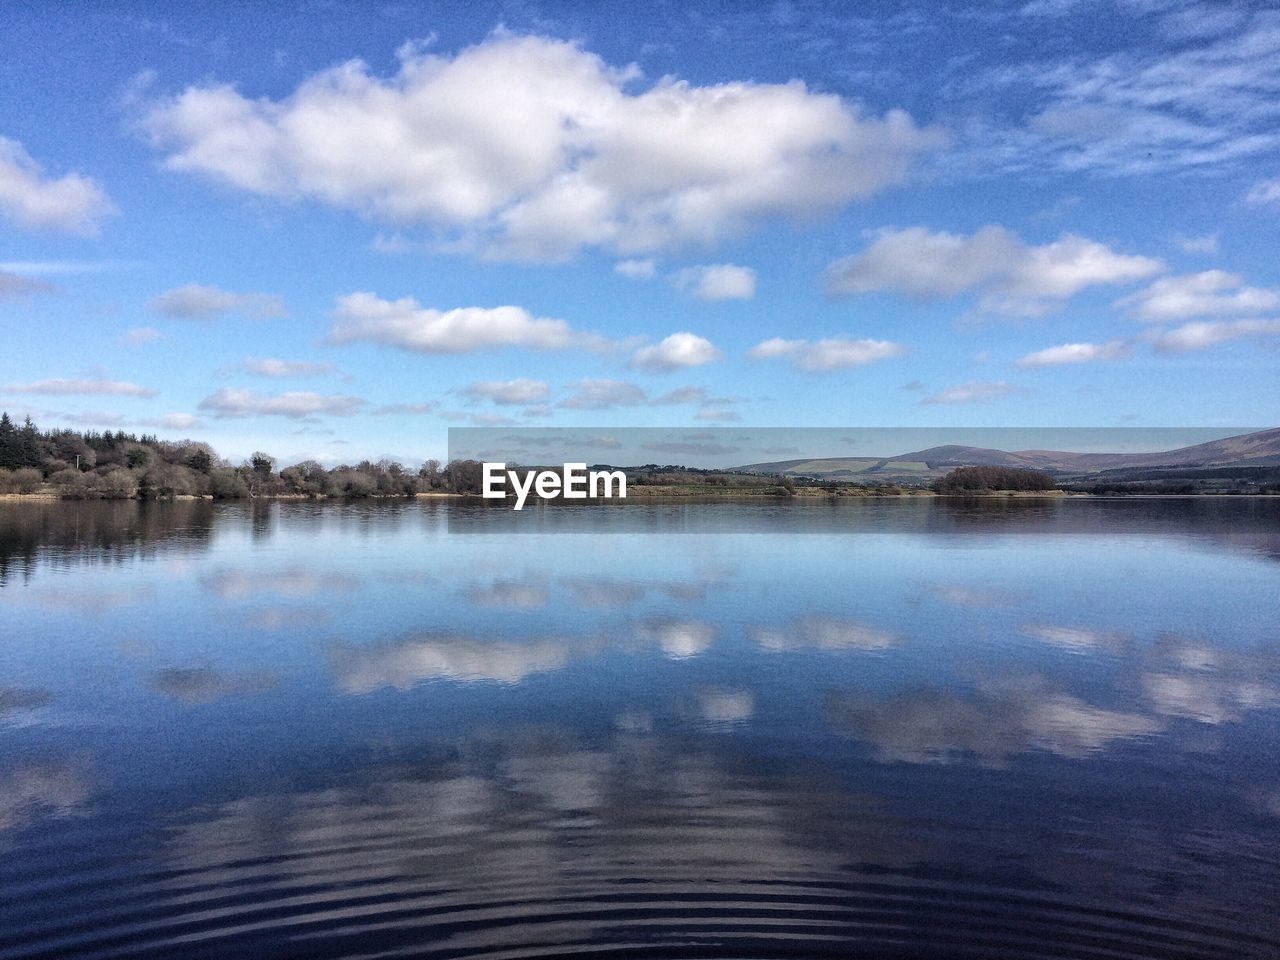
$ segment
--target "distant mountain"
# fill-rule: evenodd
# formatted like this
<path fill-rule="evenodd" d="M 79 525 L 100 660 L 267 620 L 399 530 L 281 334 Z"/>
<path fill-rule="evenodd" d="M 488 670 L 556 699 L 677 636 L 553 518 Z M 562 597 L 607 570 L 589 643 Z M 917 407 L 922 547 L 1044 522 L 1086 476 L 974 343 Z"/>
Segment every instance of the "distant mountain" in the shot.
<path fill-rule="evenodd" d="M 1062 475 L 1089 474 L 1115 470 L 1166 467 L 1230 467 L 1280 465 L 1280 427 L 1157 453 L 1082 453 L 1040 450 L 1008 451 L 960 445 L 945 445 L 885 458 L 857 456 L 779 461 L 752 464 L 737 468 L 740 472 L 813 476 L 834 479 L 861 477 L 883 479 L 931 476 L 962 466 L 996 466 L 1035 469 Z"/>

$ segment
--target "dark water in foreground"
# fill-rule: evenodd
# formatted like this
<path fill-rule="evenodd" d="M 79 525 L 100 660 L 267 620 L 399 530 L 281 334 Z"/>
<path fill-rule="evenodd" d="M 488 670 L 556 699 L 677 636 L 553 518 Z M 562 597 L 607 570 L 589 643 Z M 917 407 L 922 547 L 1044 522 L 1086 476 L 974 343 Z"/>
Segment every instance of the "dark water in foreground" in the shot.
<path fill-rule="evenodd" d="M 0 504 L 0 957 L 242 958 L 627 956 L 754 957 L 1264 958 L 1280 956 L 1280 500 L 1158 501 L 852 502 L 833 507 L 732 504 L 547 509 L 524 516 L 535 532 L 503 532 L 509 515 L 449 504 Z"/>

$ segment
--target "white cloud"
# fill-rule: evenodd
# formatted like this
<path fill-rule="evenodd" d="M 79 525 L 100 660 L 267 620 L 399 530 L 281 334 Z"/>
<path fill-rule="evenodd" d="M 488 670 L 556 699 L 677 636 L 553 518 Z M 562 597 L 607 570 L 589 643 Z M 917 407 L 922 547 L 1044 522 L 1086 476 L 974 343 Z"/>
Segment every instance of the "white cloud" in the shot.
<path fill-rule="evenodd" d="M 1251 188 L 1246 197 L 1246 201 L 1253 205 L 1280 205 L 1280 177 L 1259 181 Z"/>
<path fill-rule="evenodd" d="M 383 687 L 406 690 L 423 681 L 434 679 L 446 679 L 454 681 L 516 683 L 535 673 L 558 670 L 569 663 L 574 650 L 568 643 L 557 640 L 539 640 L 517 643 L 499 643 L 465 637 L 447 636 L 406 640 L 402 643 L 373 646 L 338 646 L 331 651 L 336 684 L 347 694 L 366 694 Z"/>
<path fill-rule="evenodd" d="M 11 393 L 57 395 L 110 395 L 144 397 L 154 397 L 158 392 L 129 382 L 100 379 L 75 379 L 57 378 L 22 384 L 10 384 L 0 388 L 0 392 Z"/>
<path fill-rule="evenodd" d="M 1280 319 L 1245 319 L 1226 321 L 1193 321 L 1171 330 L 1154 334 L 1151 338 L 1154 348 L 1161 353 L 1180 353 L 1198 351 L 1222 342 L 1251 337 L 1280 336 Z"/>
<path fill-rule="evenodd" d="M 634 406 L 646 404 L 649 400 L 648 396 L 642 388 L 629 382 L 606 379 L 583 379 L 571 385 L 576 392 L 572 397 L 560 402 L 559 406 L 570 409 L 591 410 L 603 410 L 621 406 Z"/>
<path fill-rule="evenodd" d="M 1121 359 L 1129 355 L 1128 341 L 1116 339 L 1103 344 L 1087 343 L 1069 343 L 1031 353 L 1018 360 L 1016 365 L 1024 367 L 1042 367 Z"/>
<path fill-rule="evenodd" d="M 24 298 L 34 294 L 52 292 L 54 288 L 49 284 L 42 281 L 23 276 L 0 268 L 0 300 Z"/>
<path fill-rule="evenodd" d="M 695 403 L 700 404 L 707 404 L 731 402 L 723 399 L 714 399 L 709 396 L 705 387 L 686 386 L 671 390 L 650 401 L 655 405 L 674 405 Z"/>
<path fill-rule="evenodd" d="M 809 216 L 835 210 L 902 180 L 913 158 L 942 144 L 940 132 L 920 129 L 902 110 L 871 118 L 838 96 L 811 92 L 799 80 L 784 84 L 734 83 L 699 87 L 668 76 L 637 94 L 626 89 L 640 78 L 636 67 L 617 69 L 569 42 L 500 32 L 450 58 L 405 47 L 396 74 L 379 78 L 362 61 L 351 61 L 314 74 L 283 100 L 249 99 L 227 85 L 194 86 L 151 107 L 141 122 L 157 146 L 168 150 L 166 167 L 205 175 L 256 194 L 286 199 L 311 198 L 394 224 L 424 223 L 446 231 L 459 231 L 497 255 L 536 260 L 561 259 L 588 245 L 633 255 L 714 241 L 764 218 Z"/>
<path fill-rule="evenodd" d="M 241 365 L 244 371 L 251 374 L 278 379 L 327 375 L 335 371 L 335 367 L 332 363 L 295 360 L 286 360 L 263 358 L 247 358 Z"/>
<path fill-rule="evenodd" d="M 1280 307 L 1280 291 L 1244 286 L 1242 276 L 1219 270 L 1211 270 L 1194 274 L 1162 278 L 1143 290 L 1117 301 L 1117 305 L 1130 308 L 1138 319 L 1155 322 L 1184 320 L 1194 317 L 1244 315 L 1268 312 Z"/>
<path fill-rule="evenodd" d="M 761 649 L 773 652 L 780 652 L 804 649 L 876 651 L 892 648 L 900 639 L 889 631 L 841 618 L 825 616 L 810 616 L 801 618 L 784 627 L 753 627 L 748 631 L 752 639 Z"/>
<path fill-rule="evenodd" d="M 1219 233 L 1216 232 L 1199 236 L 1176 235 L 1175 240 L 1180 249 L 1189 254 L 1212 255 L 1218 253 L 1220 237 Z"/>
<path fill-rule="evenodd" d="M 460 392 L 474 399 L 487 399 L 498 405 L 522 405 L 539 403 L 547 399 L 550 393 L 549 385 L 543 381 L 521 378 L 505 381 L 485 381 L 473 383 Z"/>
<path fill-rule="evenodd" d="M 883 359 L 903 356 L 906 351 L 904 346 L 890 341 L 867 339 L 827 338 L 815 342 L 799 339 L 771 338 L 750 349 L 746 355 L 753 359 L 787 358 L 793 361 L 802 369 L 809 371 L 827 371 L 861 365 Z"/>
<path fill-rule="evenodd" d="M 149 307 L 158 314 L 173 319 L 208 319 L 229 314 L 240 314 L 263 319 L 285 317 L 286 313 L 282 300 L 279 296 L 260 293 L 236 293 L 222 290 L 214 286 L 189 284 L 159 294 L 149 302 Z"/>
<path fill-rule="evenodd" d="M 373 415 L 425 415 L 434 413 L 438 405 L 433 402 L 421 402 L 419 403 L 394 403 L 381 406 L 372 411 Z"/>
<path fill-rule="evenodd" d="M 672 282 L 677 288 L 704 302 L 710 302 L 734 299 L 752 299 L 756 290 L 756 272 L 750 268 L 729 264 L 715 264 L 690 267 L 675 272 L 672 276 Z"/>
<path fill-rule="evenodd" d="M 682 660 L 697 656 L 709 650 L 716 638 L 715 629 L 708 624 L 694 621 L 662 620 L 639 624 L 635 628 L 635 637 L 643 643 L 655 643 L 669 659 Z"/>
<path fill-rule="evenodd" d="M 1026 104 L 1026 114 L 1015 114 L 1016 124 L 1001 128 L 976 120 L 966 125 L 969 132 L 966 164 L 970 169 L 1005 174 L 1043 167 L 1132 176 L 1172 170 L 1213 170 L 1245 165 L 1254 157 L 1274 153 L 1280 142 L 1275 123 L 1275 102 L 1280 93 L 1280 13 L 1257 4 L 1253 14 L 1244 13 L 1248 5 L 1226 11 L 1225 5 L 1167 4 L 1162 11 L 1134 6 L 1144 19 L 1143 37 L 1122 45 L 1116 52 L 1091 58 L 1082 50 L 1073 50 L 1056 61 L 1036 57 L 1020 62 L 1004 60 L 964 81 L 967 94 L 991 102 Z"/>
<path fill-rule="evenodd" d="M 1163 727 L 1162 722 L 1140 714 L 1109 711 L 1053 690 L 1036 681 L 1004 681 L 1003 688 L 966 696 L 935 691 L 907 693 L 884 700 L 835 696 L 827 709 L 834 725 L 872 745 L 879 761 L 934 764 L 970 761 L 993 767 L 1005 767 L 1010 757 L 1036 749 L 1067 757 L 1085 757 L 1115 743 L 1153 735 Z"/>
<path fill-rule="evenodd" d="M 423 353 L 459 354 L 484 349 L 519 347 L 543 350 L 556 350 L 574 347 L 598 348 L 603 342 L 600 338 L 574 331 L 565 320 L 533 317 L 523 308 L 513 306 L 456 308 L 444 311 L 422 307 L 412 297 L 389 301 L 367 292 L 358 292 L 338 298 L 329 338 L 333 343 L 373 342 Z"/>
<path fill-rule="evenodd" d="M 220 419 L 271 415 L 299 419 L 322 415 L 346 416 L 356 413 L 365 405 L 365 400 L 345 395 L 324 395 L 312 392 L 289 392 L 273 395 L 265 395 L 239 388 L 222 388 L 200 401 L 199 409 L 209 412 Z"/>
<path fill-rule="evenodd" d="M 1047 624 L 1026 624 L 1021 629 L 1022 633 L 1052 646 L 1075 653 L 1086 653 L 1109 648 L 1116 645 L 1120 639 L 1115 635 L 1082 628 Z"/>
<path fill-rule="evenodd" d="M 55 179 L 46 177 L 42 169 L 18 141 L 0 136 L 0 213 L 25 228 L 56 231 L 90 236 L 98 234 L 100 221 L 116 211 L 103 190 L 93 179 L 74 173 Z"/>
<path fill-rule="evenodd" d="M 651 257 L 643 259 L 628 259 L 617 262 L 614 267 L 614 271 L 631 279 L 652 279 L 656 274 L 656 263 Z"/>
<path fill-rule="evenodd" d="M 1011 232 L 991 224 L 970 235 L 932 232 L 922 227 L 876 231 L 872 244 L 863 251 L 830 264 L 827 274 L 827 288 L 832 295 L 850 295 L 886 290 L 922 299 L 947 298 L 977 291 L 983 311 L 1023 316 L 1043 313 L 1090 286 L 1134 282 L 1164 270 L 1164 265 L 1157 259 L 1115 253 L 1104 245 L 1069 233 L 1045 245 L 1028 245 Z"/>
<path fill-rule="evenodd" d="M 706 407 L 735 403 L 735 399 L 711 397 L 705 387 L 686 386 L 674 389 L 655 397 L 650 397 L 646 391 L 634 383 L 608 379 L 584 379 L 569 385 L 575 391 L 572 396 L 557 405 L 563 408 L 589 410 L 605 410 L 617 407 L 695 405 Z"/>
<path fill-rule="evenodd" d="M 632 357 L 632 365 L 649 371 L 666 371 L 703 365 L 722 358 L 722 354 L 710 341 L 688 332 L 677 332 L 668 336 L 657 344 L 639 348 Z"/>
<path fill-rule="evenodd" d="M 731 691 L 727 690 L 705 690 L 698 695 L 699 710 L 703 719 L 711 723 L 721 723 L 725 724 L 742 722 L 751 718 L 755 710 L 755 699 L 753 693 L 748 690 Z"/>
<path fill-rule="evenodd" d="M 962 404 L 982 402 L 1024 392 L 1025 390 L 1003 381 L 996 382 L 970 382 L 949 388 L 922 400 L 922 404 L 929 405 Z"/>

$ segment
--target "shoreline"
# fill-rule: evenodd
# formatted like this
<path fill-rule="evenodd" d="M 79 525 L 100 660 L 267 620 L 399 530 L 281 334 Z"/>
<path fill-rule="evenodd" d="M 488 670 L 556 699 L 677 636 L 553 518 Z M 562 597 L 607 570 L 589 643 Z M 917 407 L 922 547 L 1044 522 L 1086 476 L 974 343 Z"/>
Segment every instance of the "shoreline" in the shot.
<path fill-rule="evenodd" d="M 804 487 L 792 494 L 781 494 L 767 491 L 751 492 L 741 490 L 709 492 L 685 488 L 638 487 L 617 502 L 624 507 L 628 501 L 685 501 L 701 503 L 726 502 L 758 502 L 787 503 L 854 500 L 896 500 L 919 499 L 957 500 L 1073 499 L 1117 500 L 1156 499 L 1280 499 L 1274 493 L 1169 493 L 1099 494 L 1062 490 L 1040 491 L 981 491 L 943 494 L 927 489 L 878 492 L 873 490 L 806 491 Z M 64 497 L 48 490 L 31 493 L 0 493 L 0 502 L 157 502 L 200 501 L 230 503 L 265 501 L 303 502 L 410 501 L 424 499 L 481 500 L 479 493 L 421 492 L 411 494 L 375 494 L 360 497 L 292 494 L 278 494 L 238 498 L 215 498 L 210 495 L 178 495 L 171 497 Z M 562 499 L 554 498 L 533 503 L 560 503 Z"/>

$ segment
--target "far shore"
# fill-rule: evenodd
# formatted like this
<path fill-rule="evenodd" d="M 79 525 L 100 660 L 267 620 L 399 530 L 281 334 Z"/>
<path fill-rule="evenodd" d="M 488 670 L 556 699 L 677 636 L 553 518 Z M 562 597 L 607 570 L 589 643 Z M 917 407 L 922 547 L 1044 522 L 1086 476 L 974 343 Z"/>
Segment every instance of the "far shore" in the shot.
<path fill-rule="evenodd" d="M 803 486 L 790 493 L 780 493 L 774 488 L 717 488 L 704 485 L 630 485 L 626 499 L 615 501 L 620 506 L 629 501 L 680 501 L 705 503 L 729 501 L 786 503 L 847 500 L 916 499 L 964 500 L 983 499 L 1102 499 L 1117 500 L 1140 499 L 1273 499 L 1275 494 L 1238 493 L 1131 493 L 1092 493 L 1054 489 L 1045 491 L 989 490 L 942 494 L 926 488 L 900 488 L 885 490 L 872 487 L 827 489 Z M 401 501 L 422 499 L 481 500 L 480 494 L 433 491 L 410 494 L 372 494 L 362 497 L 291 494 L 271 494 L 245 498 L 225 498 L 220 502 L 271 501 L 319 501 L 384 500 Z M 77 498 L 61 496 L 53 490 L 41 490 L 30 493 L 1 493 L 0 502 L 84 502 L 110 500 L 117 502 L 124 500 L 161 502 L 215 500 L 212 496 L 179 495 L 170 497 Z M 557 499 L 537 502 L 562 502 Z"/>

